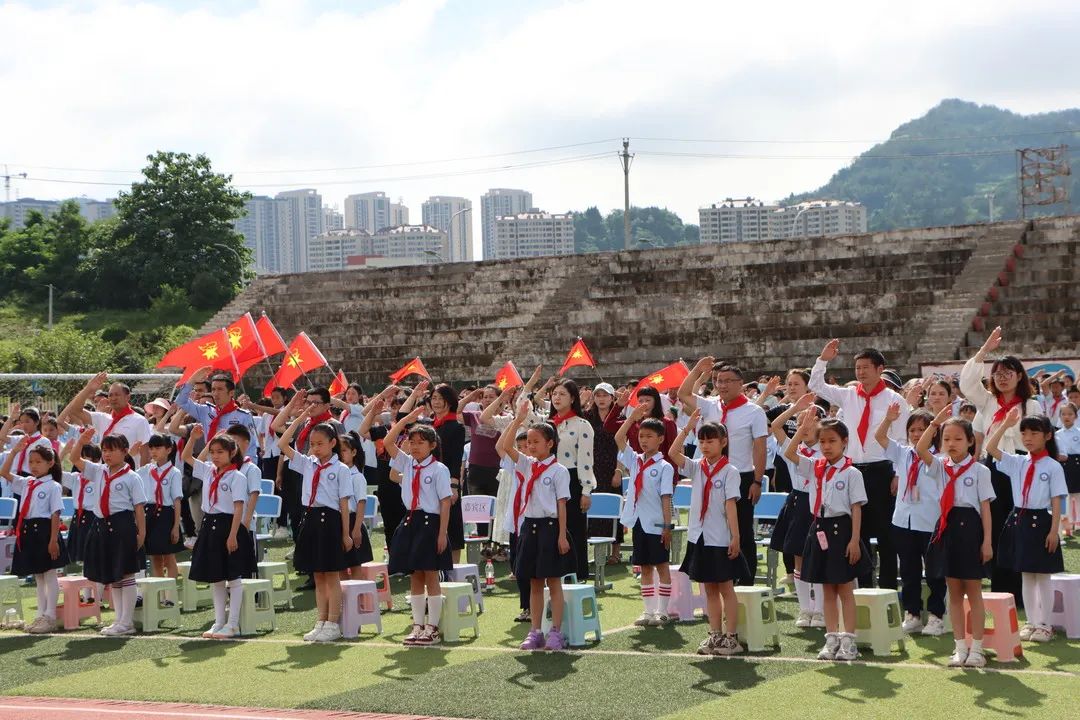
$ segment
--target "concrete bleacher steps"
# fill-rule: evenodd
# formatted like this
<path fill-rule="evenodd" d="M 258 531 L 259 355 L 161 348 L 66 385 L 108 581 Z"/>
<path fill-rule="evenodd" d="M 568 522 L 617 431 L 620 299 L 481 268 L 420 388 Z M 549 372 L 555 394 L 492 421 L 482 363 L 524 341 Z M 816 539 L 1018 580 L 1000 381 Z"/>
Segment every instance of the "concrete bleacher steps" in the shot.
<path fill-rule="evenodd" d="M 1071 308 L 1070 280 L 1075 277 L 1078 218 L 917 229 L 851 236 L 712 245 L 501 261 L 259 277 L 204 327 L 204 332 L 227 324 L 245 311 L 268 313 L 287 341 L 304 329 L 336 368 L 374 389 L 409 358 L 419 354 L 436 379 L 487 382 L 506 360 L 513 359 L 524 376 L 539 362 L 551 373 L 558 369 L 575 337 L 582 336 L 596 356 L 605 380 L 635 379 L 680 357 L 691 363 L 704 353 L 735 362 L 753 374 L 811 365 L 827 338 L 841 337 L 844 351 L 834 367 L 839 376 L 850 375 L 850 355 L 862 346 L 877 346 L 905 374 L 918 372 L 918 362 L 957 359 L 978 336 L 974 324 L 1001 272 L 1010 270 L 1009 286 L 999 288 L 986 319 L 1012 314 L 1023 315 L 1035 347 L 1056 347 L 1071 333 L 1049 319 L 1056 307 Z M 587 368 L 576 368 L 569 375 L 592 382 L 597 376 Z"/>

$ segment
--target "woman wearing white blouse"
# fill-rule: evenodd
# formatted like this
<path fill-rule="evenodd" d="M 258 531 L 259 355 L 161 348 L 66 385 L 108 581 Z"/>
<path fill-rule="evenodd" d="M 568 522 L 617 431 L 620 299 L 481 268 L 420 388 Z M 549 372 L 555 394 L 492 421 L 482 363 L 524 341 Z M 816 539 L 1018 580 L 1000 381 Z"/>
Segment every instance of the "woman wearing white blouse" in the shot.
<path fill-rule="evenodd" d="M 1008 355 L 992 362 L 989 391 L 982 385 L 985 356 L 1000 347 L 1003 332 L 998 326 L 992 332 L 981 348 L 964 366 L 960 374 L 960 388 L 967 400 L 976 406 L 977 412 L 973 425 L 977 440 L 977 452 L 981 454 L 984 441 L 1005 418 L 1012 407 L 1020 406 L 1024 416 L 1041 414 L 1042 410 L 1032 395 L 1032 387 L 1022 363 L 1014 356 Z M 991 542 L 996 557 L 999 536 L 1014 505 L 1010 478 L 998 471 L 993 458 L 987 457 L 982 461 L 991 471 L 991 479 L 996 498 L 991 504 Z M 992 591 L 1014 593 L 1019 604 L 1021 600 L 1020 574 L 1003 568 L 994 563 L 992 571 L 991 586 Z M 1024 448 L 1017 423 L 1006 430 L 999 444 L 999 450 L 1009 453 L 1023 452 Z"/>

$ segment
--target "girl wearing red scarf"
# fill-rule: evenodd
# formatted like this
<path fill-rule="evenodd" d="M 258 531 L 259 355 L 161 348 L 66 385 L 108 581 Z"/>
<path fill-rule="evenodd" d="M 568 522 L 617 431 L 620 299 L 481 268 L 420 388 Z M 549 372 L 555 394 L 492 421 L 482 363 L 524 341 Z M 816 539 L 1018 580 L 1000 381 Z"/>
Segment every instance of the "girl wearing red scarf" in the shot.
<path fill-rule="evenodd" d="M 451 476 L 452 504 L 450 514 L 448 532 L 453 562 L 459 562 L 462 550 L 465 546 L 464 526 L 460 498 L 466 493 L 463 489 L 463 465 L 466 436 L 465 428 L 458 419 L 457 412 L 459 400 L 457 393 L 447 384 L 438 384 L 427 399 L 432 412 L 433 420 L 432 424 L 439 438 L 439 459 L 449 469 Z"/>

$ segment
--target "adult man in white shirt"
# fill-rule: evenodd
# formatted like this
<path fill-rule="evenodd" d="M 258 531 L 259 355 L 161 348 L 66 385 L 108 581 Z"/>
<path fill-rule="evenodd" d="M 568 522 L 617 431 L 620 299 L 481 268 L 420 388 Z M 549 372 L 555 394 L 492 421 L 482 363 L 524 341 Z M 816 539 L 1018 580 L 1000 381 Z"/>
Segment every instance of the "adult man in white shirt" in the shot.
<path fill-rule="evenodd" d="M 100 372 L 78 393 L 59 415 L 59 420 L 85 426 L 92 425 L 95 431 L 95 441 L 99 443 L 104 436 L 112 434 L 123 435 L 131 447 L 137 442 L 145 443 L 149 441 L 151 433 L 150 425 L 144 416 L 137 413 L 130 405 L 130 388 L 122 383 L 112 383 L 108 388 L 109 412 L 86 411 L 83 404 L 102 387 L 108 378 L 106 372 Z M 138 464 L 140 458 L 135 458 Z"/>

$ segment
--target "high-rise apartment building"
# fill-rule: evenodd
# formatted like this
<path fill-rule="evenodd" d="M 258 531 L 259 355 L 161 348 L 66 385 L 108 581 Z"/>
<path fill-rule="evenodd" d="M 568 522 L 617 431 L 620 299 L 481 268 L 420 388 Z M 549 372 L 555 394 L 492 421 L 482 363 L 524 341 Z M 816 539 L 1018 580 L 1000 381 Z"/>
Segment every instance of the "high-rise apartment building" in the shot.
<path fill-rule="evenodd" d="M 551 255 L 570 254 L 574 253 L 574 231 L 572 214 L 554 214 L 543 212 L 529 212 L 506 216 L 501 216 L 496 219 L 493 246 L 493 257 L 484 259 L 505 259 Z"/>
<path fill-rule="evenodd" d="M 391 214 L 391 202 L 384 192 L 370 192 L 350 195 L 344 201 L 344 225 L 346 229 L 361 229 L 373 234 L 382 229 L 393 225 Z"/>
<path fill-rule="evenodd" d="M 470 200 L 462 197 L 432 196 L 422 205 L 422 223 L 447 233 L 449 245 L 449 262 L 464 262 L 473 260 L 472 243 L 472 205 Z"/>
<path fill-rule="evenodd" d="M 483 260 L 496 258 L 494 247 L 496 218 L 501 217 L 507 217 L 527 212 L 533 209 L 533 195 L 526 190 L 498 188 L 490 190 L 481 197 L 482 231 L 482 246 Z"/>

